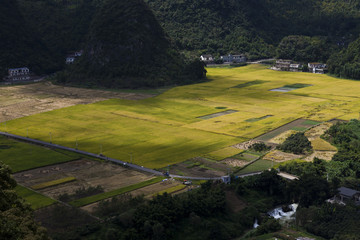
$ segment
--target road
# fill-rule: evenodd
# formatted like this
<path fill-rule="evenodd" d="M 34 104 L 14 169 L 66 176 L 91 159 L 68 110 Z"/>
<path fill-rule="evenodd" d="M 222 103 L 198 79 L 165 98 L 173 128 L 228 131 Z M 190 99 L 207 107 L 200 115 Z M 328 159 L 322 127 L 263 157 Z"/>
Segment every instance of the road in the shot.
<path fill-rule="evenodd" d="M 141 166 L 116 159 L 105 156 L 92 153 L 72 148 L 59 145 L 52 143 L 21 136 L 5 132 L 0 131 L 0 135 L 27 142 L 48 147 L 60 149 L 69 151 L 100 159 L 108 161 L 122 165 L 122 166 L 131 168 L 136 170 L 141 171 L 160 176 L 164 176 L 164 173 L 159 171 Z M 209 178 L 203 177 L 185 176 L 170 174 L 169 177 L 186 179 L 193 180 L 221 180 L 221 177 L 215 177 Z M 256 172 L 238 175 L 238 177 L 244 177 L 256 175 L 261 174 L 261 171 Z"/>

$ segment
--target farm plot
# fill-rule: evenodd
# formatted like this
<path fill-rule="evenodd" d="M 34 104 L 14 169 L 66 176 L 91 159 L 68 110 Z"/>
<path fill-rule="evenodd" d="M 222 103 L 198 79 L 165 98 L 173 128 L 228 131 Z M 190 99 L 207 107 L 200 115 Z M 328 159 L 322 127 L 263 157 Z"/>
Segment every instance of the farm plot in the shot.
<path fill-rule="evenodd" d="M 151 175 L 135 171 L 113 164 L 82 159 L 75 161 L 39 168 L 14 174 L 14 178 L 18 183 L 27 187 L 35 186 L 41 184 L 72 177 L 76 179 L 75 181 L 67 182 L 42 188 L 38 191 L 50 197 L 58 199 L 63 194 L 74 194 L 78 190 L 82 188 L 85 189 L 91 187 L 101 186 L 104 192 L 108 192 L 114 190 L 124 187 L 142 182 L 153 178 Z"/>
<path fill-rule="evenodd" d="M 127 192 L 127 194 L 131 194 L 133 197 L 141 195 L 145 196 L 150 197 L 157 193 L 164 191 L 168 189 L 172 189 L 176 187 L 183 186 L 179 181 L 175 181 L 169 180 L 167 181 L 163 181 L 139 188 L 129 192 Z M 98 206 L 99 202 L 95 202 L 81 207 L 81 209 L 82 209 L 91 213 L 93 213 L 96 207 Z M 114 196 L 116 197 L 109 198 L 103 201 L 111 201 L 112 198 L 116 198 L 119 196 Z"/>
<path fill-rule="evenodd" d="M 263 135 L 256 138 L 256 140 L 259 140 L 272 142 L 277 143 L 277 141 L 276 137 L 280 136 L 281 139 L 281 134 L 291 130 L 296 131 L 302 131 L 307 129 L 315 125 L 319 124 L 319 122 L 307 120 L 305 119 L 297 119 L 297 120 L 282 126 L 278 128 Z"/>
<path fill-rule="evenodd" d="M 48 206 L 53 204 L 56 203 L 56 200 L 49 198 L 33 191 L 27 188 L 20 185 L 17 185 L 15 189 L 16 193 L 21 197 L 25 199 L 25 201 L 29 203 L 34 210 Z"/>
<path fill-rule="evenodd" d="M 274 166 L 272 161 L 264 160 L 261 159 L 249 165 L 237 172 L 235 173 L 238 174 L 244 174 L 254 172 L 267 170 Z"/>
<path fill-rule="evenodd" d="M 81 150 L 98 153 L 102 150 L 103 155 L 127 161 L 132 154 L 134 163 L 152 168 L 161 168 L 203 155 L 255 138 L 267 141 L 288 130 L 302 131 L 321 122 L 336 118 L 345 119 L 360 111 L 360 100 L 358 96 L 360 85 L 355 81 L 339 79 L 317 74 L 272 71 L 261 65 L 251 65 L 241 68 L 208 68 L 208 82 L 173 88 L 156 97 L 135 101 L 115 99 L 84 105 L 79 105 L 9 121 L 6 126 L 9 132 L 25 136 L 29 131 L 29 136 L 49 142 L 49 132 L 56 144 L 73 147 L 77 141 Z M 220 109 L 230 109 L 237 112 L 209 119 L 201 119 L 197 117 L 218 113 Z M 295 90 L 288 92 L 274 92 L 268 90 L 288 85 L 295 86 Z M 297 88 L 307 84 L 312 86 Z M 5 127 L 0 125 L 1 131 Z"/>
<path fill-rule="evenodd" d="M 229 169 L 229 166 L 221 162 L 213 161 L 202 157 L 198 157 L 186 161 L 184 162 L 173 165 L 170 168 L 170 173 L 173 174 L 184 176 L 196 176 L 208 178 L 206 177 L 217 177 L 226 175 Z"/>
<path fill-rule="evenodd" d="M 0 136 L 0 160 L 5 164 L 10 166 L 13 172 L 17 172 L 38 167 L 64 162 L 70 161 L 79 158 L 79 155 L 70 152 L 58 151 L 54 151 L 50 149 L 14 140 L 7 138 L 3 136 Z"/>
<path fill-rule="evenodd" d="M 87 104 L 113 98 L 131 99 L 136 100 L 147 98 L 153 96 L 149 94 L 135 93 L 124 93 L 104 91 L 98 90 L 82 89 L 70 87 L 66 87 L 54 85 L 49 82 L 42 82 L 40 83 L 16 86 L 11 86 L 1 87 L 0 96 L 0 122 L 4 122 L 10 120 L 43 112 L 75 105 L 80 104 Z"/>

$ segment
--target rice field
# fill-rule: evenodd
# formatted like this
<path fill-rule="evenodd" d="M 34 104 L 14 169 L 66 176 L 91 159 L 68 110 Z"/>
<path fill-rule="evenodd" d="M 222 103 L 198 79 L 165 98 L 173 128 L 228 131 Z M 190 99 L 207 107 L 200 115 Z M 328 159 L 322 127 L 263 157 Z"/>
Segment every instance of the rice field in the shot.
<path fill-rule="evenodd" d="M 17 141 L 0 136 L 0 161 L 11 167 L 12 172 L 17 172 L 34 168 L 40 167 L 57 163 L 65 162 L 80 158 L 80 156 L 71 152 L 53 151 L 49 149 L 42 147 L 22 142 Z"/>
<path fill-rule="evenodd" d="M 360 82 L 335 78 L 326 75 L 272 71 L 261 65 L 250 65 L 245 67 L 235 68 L 208 68 L 208 82 L 177 87 L 171 89 L 153 98 L 138 100 L 113 99 L 91 104 L 74 106 L 13 120 L 6 123 L 6 130 L 12 133 L 43 140 L 70 147 L 78 146 L 79 149 L 95 153 L 101 153 L 107 156 L 133 162 L 140 165 L 152 168 L 160 168 L 195 157 L 211 153 L 217 155 L 216 151 L 259 136 L 299 118 L 307 119 L 314 123 L 330 120 L 335 118 L 347 120 L 358 116 L 360 111 L 360 100 L 358 96 Z M 288 92 L 275 92 L 269 90 L 286 86 L 307 86 L 302 88 L 296 88 Z M 233 110 L 231 114 L 205 119 L 198 117 L 224 112 L 224 109 Z M 5 123 L 1 123 L 0 130 L 4 130 Z M 219 155 L 223 155 L 220 150 Z"/>

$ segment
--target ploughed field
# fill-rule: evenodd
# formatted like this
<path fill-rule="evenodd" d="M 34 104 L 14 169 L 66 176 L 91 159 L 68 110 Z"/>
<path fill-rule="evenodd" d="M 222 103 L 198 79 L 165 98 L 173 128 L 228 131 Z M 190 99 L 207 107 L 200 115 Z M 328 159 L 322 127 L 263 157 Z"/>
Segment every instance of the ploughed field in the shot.
<path fill-rule="evenodd" d="M 312 123 L 327 121 L 335 118 L 346 120 L 359 117 L 360 99 L 358 95 L 360 88 L 360 82 L 335 78 L 324 75 L 273 71 L 261 65 L 251 65 L 239 68 L 208 68 L 208 82 L 174 88 L 156 97 L 138 100 L 120 99 L 112 99 L 85 105 L 77 105 L 8 121 L 0 124 L 0 130 L 45 141 L 51 141 L 57 144 L 75 148 L 77 143 L 79 149 L 127 161 L 151 168 L 161 168 L 195 158 L 221 152 L 231 146 L 262 135 L 300 118 L 308 120 Z M 239 153 L 230 151 L 229 155 L 217 160 L 232 156 Z M 304 130 L 307 124 L 299 126 L 297 130 Z M 270 91 L 284 88 L 288 91 Z"/>

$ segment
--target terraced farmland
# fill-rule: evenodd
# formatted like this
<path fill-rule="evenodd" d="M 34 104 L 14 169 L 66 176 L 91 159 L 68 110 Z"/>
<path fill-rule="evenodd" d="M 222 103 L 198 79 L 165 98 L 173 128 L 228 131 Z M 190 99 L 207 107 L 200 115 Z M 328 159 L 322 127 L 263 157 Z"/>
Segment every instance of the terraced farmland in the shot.
<path fill-rule="evenodd" d="M 210 81 L 198 84 L 177 87 L 155 97 L 136 101 L 132 100 L 113 99 L 91 104 L 74 106 L 21 118 L 6 122 L 6 128 L 8 132 L 43 140 L 66 146 L 75 147 L 77 142 L 79 149 L 95 153 L 101 153 L 107 156 L 130 161 L 151 168 L 159 168 L 213 152 L 261 135 L 299 118 L 320 122 L 335 118 L 347 120 L 353 118 L 357 118 L 360 110 L 360 100 L 358 96 L 360 82 L 335 78 L 324 75 L 273 71 L 259 65 L 252 65 L 245 67 L 228 69 L 224 68 L 208 68 L 208 77 Z M 275 92 L 269 90 L 289 86 L 307 86 L 302 88 L 296 88 L 288 92 Z M 231 109 L 233 113 L 203 120 L 199 117 L 227 111 Z M 0 124 L 0 130 L 4 130 L 5 124 Z"/>

